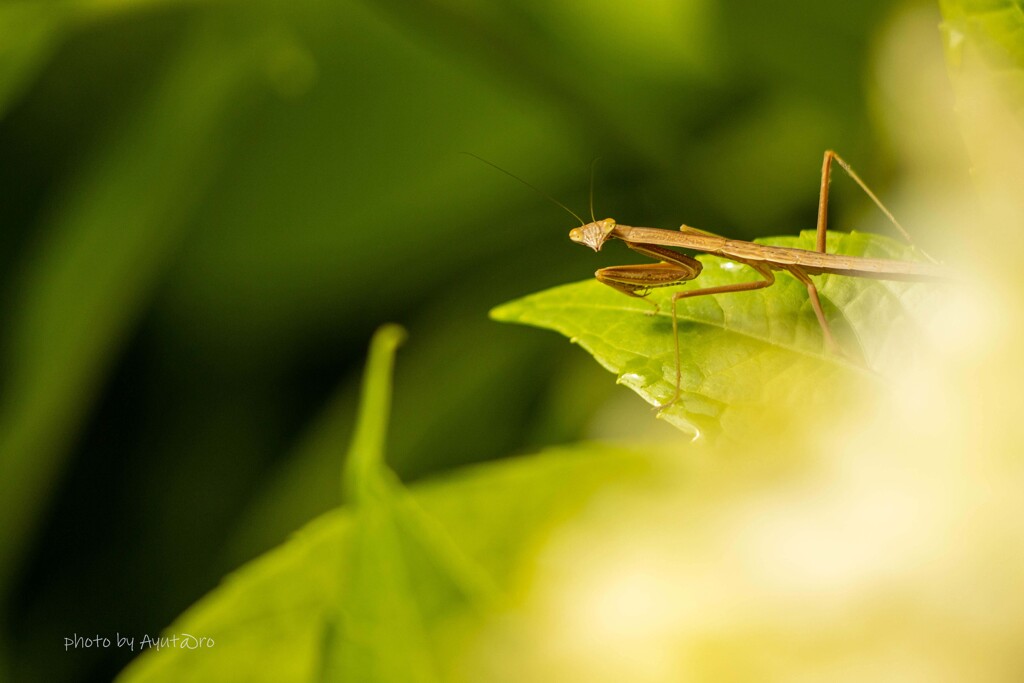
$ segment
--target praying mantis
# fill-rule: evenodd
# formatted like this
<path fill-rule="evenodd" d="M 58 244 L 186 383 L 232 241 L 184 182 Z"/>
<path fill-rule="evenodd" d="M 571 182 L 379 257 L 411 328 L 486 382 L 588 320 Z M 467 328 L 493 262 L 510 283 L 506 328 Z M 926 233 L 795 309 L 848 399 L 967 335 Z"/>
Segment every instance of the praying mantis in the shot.
<path fill-rule="evenodd" d="M 759 280 L 680 291 L 672 294 L 672 329 L 675 346 L 675 392 L 671 400 L 658 407 L 663 411 L 680 398 L 682 374 L 677 311 L 677 302 L 683 298 L 758 290 L 775 284 L 775 271 L 786 271 L 806 286 L 811 304 L 830 352 L 843 355 L 824 314 L 816 285 L 810 276 L 828 274 L 887 280 L 916 281 L 941 281 L 953 279 L 953 271 L 924 254 L 932 262 L 917 262 L 838 255 L 826 253 L 828 197 L 833 162 L 837 163 L 862 189 L 911 243 L 910 237 L 889 211 L 846 162 L 833 151 L 829 150 L 824 153 L 819 198 L 815 250 L 763 245 L 746 241 L 729 239 L 685 225 L 675 230 L 620 225 L 610 218 L 596 220 L 571 230 L 568 238 L 598 252 L 609 239 L 621 240 L 632 250 L 658 262 L 649 264 L 610 266 L 597 270 L 595 276 L 597 280 L 629 296 L 643 299 L 652 289 L 678 285 L 697 278 L 702 269 L 702 262 L 673 250 L 679 248 L 716 255 L 747 266 L 760 276 Z"/>

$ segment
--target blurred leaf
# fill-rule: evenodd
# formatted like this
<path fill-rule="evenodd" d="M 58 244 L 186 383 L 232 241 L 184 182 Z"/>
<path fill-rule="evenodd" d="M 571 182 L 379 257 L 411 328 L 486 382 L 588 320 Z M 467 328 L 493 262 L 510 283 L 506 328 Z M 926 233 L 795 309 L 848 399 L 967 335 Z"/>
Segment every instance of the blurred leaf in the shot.
<path fill-rule="evenodd" d="M 967 257 L 987 269 L 995 262 L 1000 262 L 1000 270 L 1018 271 L 1019 255 L 1011 246 L 1019 241 L 1020 216 L 1024 213 L 1024 200 L 1020 191 L 1024 184 L 1024 4 L 1019 0 L 942 0 L 940 4 L 943 17 L 942 30 L 947 65 L 955 93 L 957 118 L 971 161 L 972 184 L 980 204 L 970 212 L 970 242 L 963 249 Z M 999 290 L 1008 289 L 1000 283 Z"/>
<path fill-rule="evenodd" d="M 33 0 L 5 0 L 0 5 L 0 26 L 2 30 L 0 41 L 0 117 L 31 84 L 39 72 L 47 63 L 68 33 L 88 23 L 131 12 L 167 5 L 189 3 L 193 0 L 122 0 L 118 2 L 92 2 L 88 0 L 51 0 L 44 2 Z"/>
<path fill-rule="evenodd" d="M 347 500 L 357 505 L 372 506 L 380 497 L 389 495 L 387 488 L 390 484 L 385 480 L 387 469 L 384 459 L 385 442 L 391 403 L 392 378 L 395 352 L 404 339 L 406 334 L 402 328 L 394 325 L 387 325 L 377 330 L 372 340 L 362 385 L 360 408 L 354 436 L 346 459 L 342 480 L 345 487 Z"/>
<path fill-rule="evenodd" d="M 326 629 L 341 628 L 333 622 L 336 606 L 372 619 L 360 626 L 361 635 L 375 639 L 370 644 L 387 647 L 394 658 L 411 657 L 410 644 L 386 628 L 395 614 L 370 613 L 371 609 L 409 610 L 426 591 L 435 599 L 432 612 L 425 615 L 422 627 L 440 648 L 456 647 L 461 629 L 480 606 L 477 602 L 452 610 L 457 604 L 440 598 L 436 568 L 421 563 L 422 556 L 399 541 L 394 529 L 359 526 L 372 521 L 351 510 L 335 510 L 309 524 L 286 544 L 242 568 L 170 626 L 166 633 L 213 637 L 216 647 L 200 650 L 166 649 L 145 654 L 125 671 L 119 680 L 128 682 L 197 680 L 314 681 L 324 654 Z M 585 446 L 548 450 L 535 456 L 475 467 L 438 482 L 415 486 L 396 500 L 396 505 L 417 507 L 498 586 L 508 585 L 535 545 L 552 527 L 582 506 L 597 490 L 651 472 L 651 462 L 644 456 L 609 447 Z M 367 587 L 371 569 L 404 573 L 408 582 L 396 595 L 387 593 L 394 587 Z M 384 680 L 366 670 L 346 680 Z M 369 550 L 373 537 L 380 546 L 369 555 L 358 554 Z M 376 563 L 385 559 L 393 565 L 387 569 Z"/>
<path fill-rule="evenodd" d="M 83 169 L 57 206 L 46 236 L 18 287 L 19 299 L 16 313 L 6 330 L 9 353 L 0 418 L 0 524 L 6 530 L 0 546 L 0 585 L 4 581 L 60 467 L 65 449 L 115 349 L 147 299 L 157 277 L 177 247 L 191 207 L 201 193 L 219 156 L 216 142 L 225 112 L 236 104 L 240 91 L 253 82 L 259 51 L 250 39 L 228 41 L 208 23 L 201 23 L 182 46 L 180 55 L 144 107 L 125 129 L 110 131 L 110 137 Z"/>
<path fill-rule="evenodd" d="M 502 81 L 528 98 L 541 97 L 569 126 L 568 135 L 584 136 L 633 159 L 643 158 L 667 172 L 678 165 L 672 153 L 705 108 L 713 109 L 721 104 L 724 78 L 710 45 L 713 12 L 700 0 L 657 1 L 626 7 L 606 1 L 590 3 L 556 2 L 489 3 L 478 0 L 431 0 L 412 5 L 390 0 L 373 5 L 434 43 L 443 42 L 452 53 L 464 55 L 467 62 L 486 66 Z M 602 41 L 613 34 L 615 47 Z"/>
<path fill-rule="evenodd" d="M 907 361 L 907 333 L 913 333 L 929 310 L 939 287 L 932 284 L 875 281 L 828 275 L 816 278 L 822 303 L 839 343 L 846 349 L 857 348 L 871 370 L 826 352 L 823 336 L 809 302 L 805 287 L 787 273 L 778 273 L 775 286 L 755 291 L 682 299 L 678 306 L 682 377 L 680 401 L 658 415 L 683 429 L 716 435 L 725 430 L 733 435 L 770 433 L 779 416 L 812 404 L 822 416 L 841 408 L 849 391 L 858 393 L 876 386 L 880 377 Z M 671 288 L 654 290 L 649 298 L 661 306 L 656 316 L 649 303 L 627 297 L 593 279 L 544 291 L 496 308 L 491 313 L 496 320 L 529 324 L 558 331 L 583 347 L 624 383 L 656 407 L 674 395 L 675 366 L 671 319 Z M 829 253 L 917 261 L 916 251 L 886 238 L 862 233 L 829 233 Z M 748 268 L 715 256 L 703 255 L 704 271 L 688 288 L 717 286 L 755 279 Z M 808 230 L 797 237 L 764 238 L 760 243 L 814 250 L 814 233 Z"/>
<path fill-rule="evenodd" d="M 944 19 L 943 30 L 948 64 L 955 75 L 960 75 L 963 70 L 972 68 L 971 62 L 977 58 L 983 63 L 993 81 L 993 88 L 1016 113 L 1018 122 L 1024 121 L 1024 4 L 1019 0 L 939 0 Z"/>
<path fill-rule="evenodd" d="M 62 28 L 66 26 L 69 12 L 67 3 L 27 1 L 7 2 L 0 6 L 0 26 L 4 32 L 0 42 L 0 116 L 4 113 L 10 105 L 28 85 L 53 51 Z"/>
<path fill-rule="evenodd" d="M 472 313 L 452 318 L 434 308 L 415 330 L 419 330 L 400 360 L 401 374 L 396 380 L 395 433 L 389 440 L 388 462 L 403 480 L 416 479 L 428 474 L 442 472 L 464 464 L 503 457 L 516 450 L 522 450 L 523 432 L 537 426 L 536 412 L 518 401 L 502 402 L 502 411 L 494 410 L 500 396 L 534 396 L 544 391 L 545 377 L 522 372 L 522 366 L 555 368 L 560 354 L 548 344 L 501 334 L 502 330 L 473 307 Z M 337 470 L 337 455 L 351 438 L 356 395 L 352 382 L 345 381 L 320 415 L 312 421 L 308 430 L 256 494 L 229 537 L 224 568 L 235 567 L 285 540 L 292 530 L 336 506 L 338 485 L 332 475 Z M 573 420 L 563 412 L 556 417 L 571 424 L 559 440 L 578 435 L 583 416 Z M 444 367 L 444 400 L 439 400 L 436 388 L 439 367 Z M 453 343 L 477 350 L 472 354 L 451 355 Z M 532 444 L 552 441 L 534 438 Z M 450 439 L 456 431 L 461 438 Z"/>
<path fill-rule="evenodd" d="M 486 580 L 419 508 L 405 499 L 400 484 L 384 462 L 384 446 L 391 395 L 391 379 L 394 351 L 406 333 L 396 326 L 384 326 L 375 334 L 364 378 L 360 409 L 355 433 L 345 464 L 344 488 L 355 509 L 354 535 L 348 560 L 353 600 L 342 602 L 327 624 L 324 640 L 327 647 L 321 661 L 321 679 L 342 681 L 367 679 L 401 682 L 435 680 L 435 655 L 437 646 L 427 625 L 438 618 L 436 610 L 447 613 L 462 611 L 473 603 Z M 395 641 L 403 643 L 401 648 L 392 647 Z"/>
<path fill-rule="evenodd" d="M 390 398 L 389 376 L 393 352 L 402 332 L 386 326 L 376 336 L 366 374 L 358 425 L 346 465 L 346 489 L 354 509 L 329 513 L 315 521 L 285 545 L 243 569 L 174 624 L 166 634 L 178 643 L 160 652 L 149 652 L 125 671 L 122 681 L 193 680 L 250 680 L 431 681 L 447 677 L 471 625 L 499 598 L 493 586 L 508 582 L 530 541 L 605 483 L 648 470 L 642 458 L 603 448 L 551 451 L 540 457 L 508 462 L 406 493 L 383 463 L 384 430 Z M 213 646 L 192 648 L 206 641 L 212 638 Z"/>

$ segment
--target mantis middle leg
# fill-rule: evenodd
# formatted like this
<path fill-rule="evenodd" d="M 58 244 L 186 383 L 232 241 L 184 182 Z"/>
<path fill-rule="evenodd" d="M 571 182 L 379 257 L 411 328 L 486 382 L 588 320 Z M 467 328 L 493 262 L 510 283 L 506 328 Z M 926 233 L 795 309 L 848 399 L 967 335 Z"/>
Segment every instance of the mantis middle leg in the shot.
<path fill-rule="evenodd" d="M 735 259 L 729 259 L 745 264 L 752 268 L 762 276 L 762 280 L 688 290 L 675 293 L 672 298 L 672 325 L 674 342 L 675 370 L 675 392 L 671 400 L 661 406 L 662 410 L 674 404 L 679 398 L 681 394 L 681 361 L 678 328 L 677 303 L 680 299 L 713 294 L 750 291 L 771 286 L 775 281 L 774 273 L 765 263 L 742 261 Z"/>

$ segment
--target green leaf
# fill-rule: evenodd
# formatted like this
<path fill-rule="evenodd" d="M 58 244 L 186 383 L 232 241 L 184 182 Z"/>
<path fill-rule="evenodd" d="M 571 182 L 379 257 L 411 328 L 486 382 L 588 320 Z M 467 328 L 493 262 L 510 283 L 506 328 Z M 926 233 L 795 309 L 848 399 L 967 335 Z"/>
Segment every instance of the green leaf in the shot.
<path fill-rule="evenodd" d="M 681 378 L 681 398 L 658 415 L 684 430 L 743 438 L 768 433 L 778 420 L 811 405 L 822 415 L 841 410 L 850 392 L 858 394 L 878 388 L 882 376 L 907 362 L 915 347 L 907 339 L 915 337 L 938 299 L 940 285 L 882 281 L 830 275 L 816 278 L 825 313 L 840 344 L 855 361 L 828 352 L 804 286 L 787 273 L 779 273 L 774 286 L 756 291 L 705 296 L 680 300 L 678 307 Z M 625 296 L 593 279 L 544 291 L 498 307 L 490 313 L 495 320 L 533 325 L 558 331 L 583 347 L 623 383 L 656 407 L 669 401 L 675 393 L 675 364 L 671 317 L 671 288 L 654 290 L 648 298 L 660 306 L 656 316 L 649 302 Z M 907 260 L 921 260 L 916 250 L 876 235 L 829 233 L 829 253 Z M 679 289 L 718 286 L 757 279 L 750 269 L 719 257 L 704 254 L 702 275 Z M 809 230 L 798 237 L 767 238 L 757 242 L 813 250 L 815 235 Z"/>
<path fill-rule="evenodd" d="M 407 681 L 443 679 L 465 646 L 473 625 L 486 614 L 493 614 L 495 598 L 452 595 L 452 582 L 441 576 L 435 562 L 424 562 L 423 546 L 417 548 L 413 535 L 382 513 L 369 520 L 359 511 L 339 509 L 314 520 L 285 544 L 237 571 L 170 626 L 164 635 L 185 634 L 213 639 L 214 646 L 191 650 L 173 646 L 147 652 L 121 673 L 121 683 L 195 680 L 308 681 L 336 677 L 348 681 Z M 613 489 L 627 482 L 650 481 L 655 462 L 648 456 L 603 446 L 551 449 L 540 454 L 469 469 L 442 481 L 419 485 L 400 496 L 395 506 L 413 506 L 496 586 L 510 587 L 552 526 L 578 512 L 599 491 Z M 375 651 L 388 657 L 384 662 L 365 655 Z M 338 621 L 338 606 L 348 618 Z M 326 660 L 336 668 L 322 669 Z"/>
<path fill-rule="evenodd" d="M 395 352 L 404 339 L 406 334 L 403 328 L 393 325 L 381 327 L 375 334 L 371 346 L 363 383 L 359 415 L 354 436 L 345 464 L 343 483 L 350 501 L 372 505 L 375 495 L 387 495 L 380 489 L 388 484 L 383 479 L 387 470 L 384 460 L 384 448 L 391 401 L 391 380 Z"/>
<path fill-rule="evenodd" d="M 384 445 L 391 398 L 391 377 L 395 350 L 406 334 L 401 328 L 393 325 L 382 327 L 374 336 L 365 374 L 359 420 L 345 465 L 344 490 L 355 508 L 355 523 L 351 547 L 342 564 L 347 566 L 353 594 L 360 599 L 341 601 L 326 625 L 320 679 L 346 681 L 368 678 L 385 681 L 438 681 L 437 643 L 430 623 L 453 612 L 463 612 L 486 598 L 489 580 L 432 519 L 406 496 L 397 479 L 384 462 Z M 402 649 L 392 647 L 395 639 L 403 643 Z"/>

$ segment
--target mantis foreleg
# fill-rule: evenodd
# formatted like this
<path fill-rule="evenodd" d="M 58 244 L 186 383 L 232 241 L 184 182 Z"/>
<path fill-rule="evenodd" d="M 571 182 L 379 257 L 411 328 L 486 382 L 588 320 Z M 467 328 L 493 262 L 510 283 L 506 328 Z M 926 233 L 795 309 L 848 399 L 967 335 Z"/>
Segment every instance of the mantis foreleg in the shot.
<path fill-rule="evenodd" d="M 607 267 L 596 271 L 595 276 L 601 282 L 632 297 L 643 298 L 654 288 L 680 284 L 694 278 L 700 273 L 703 264 L 690 257 L 657 245 L 627 242 L 628 247 L 639 253 L 652 258 L 659 259 L 659 263 Z M 675 375 L 675 391 L 671 400 L 661 405 L 662 410 L 677 402 L 681 392 L 681 356 L 678 330 L 677 301 L 683 298 L 713 294 L 754 290 L 772 285 L 775 281 L 773 272 L 766 264 L 732 259 L 751 267 L 762 276 L 762 280 L 689 290 L 675 293 L 672 298 L 672 327 L 674 343 Z M 657 303 L 651 302 L 657 312 Z"/>

